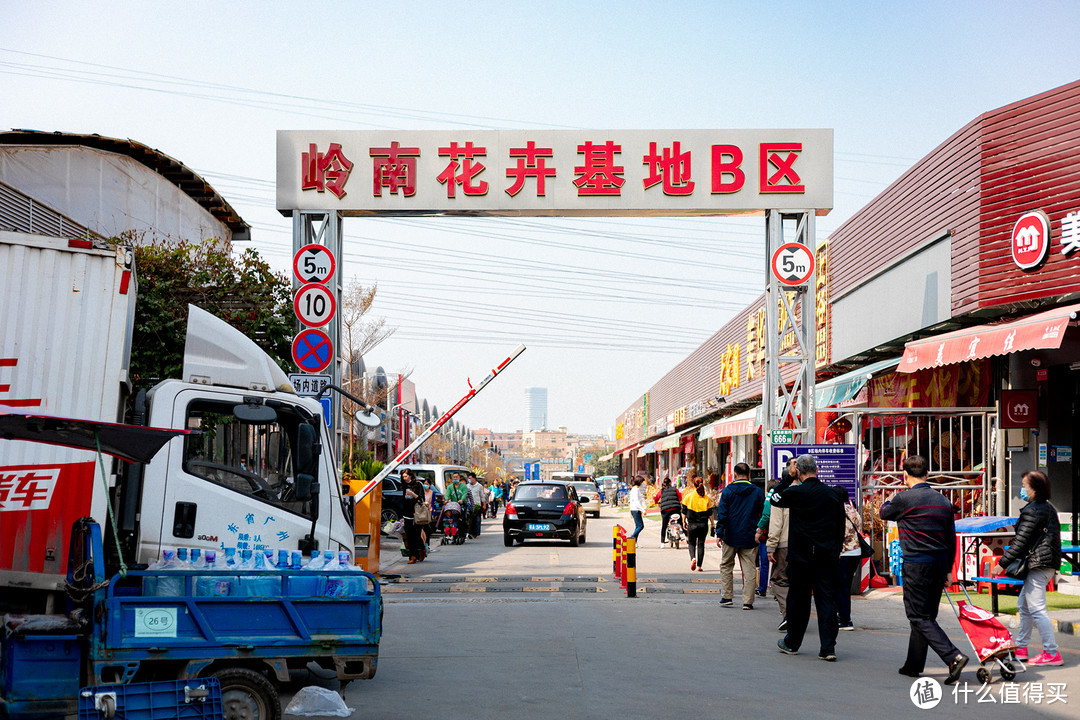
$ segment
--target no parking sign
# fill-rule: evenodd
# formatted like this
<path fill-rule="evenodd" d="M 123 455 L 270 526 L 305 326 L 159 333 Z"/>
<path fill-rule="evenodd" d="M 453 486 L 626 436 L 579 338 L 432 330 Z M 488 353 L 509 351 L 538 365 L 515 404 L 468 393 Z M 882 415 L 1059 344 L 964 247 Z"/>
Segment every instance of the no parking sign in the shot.
<path fill-rule="evenodd" d="M 302 331 L 295 336 L 292 346 L 292 356 L 294 361 L 301 370 L 308 373 L 319 373 L 331 364 L 334 354 L 333 344 L 327 334 L 318 329 L 310 328 Z"/>

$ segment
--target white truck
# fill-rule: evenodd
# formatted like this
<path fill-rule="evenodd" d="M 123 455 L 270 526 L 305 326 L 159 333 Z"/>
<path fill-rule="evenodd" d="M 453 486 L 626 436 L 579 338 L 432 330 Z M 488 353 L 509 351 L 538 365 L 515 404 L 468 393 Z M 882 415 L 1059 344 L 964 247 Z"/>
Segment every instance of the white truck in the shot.
<path fill-rule="evenodd" d="M 152 563 L 166 547 L 356 551 L 351 498 L 343 496 L 338 465 L 318 401 L 296 395 L 286 374 L 251 340 L 215 316 L 190 306 L 182 378 L 158 381 L 151 389 L 134 390 L 128 374 L 137 286 L 132 249 L 103 243 L 0 231 L 0 405 L 28 414 L 136 424 L 198 431 L 172 440 L 148 464 L 99 463 L 96 453 L 18 441 L 0 442 L 0 586 L 5 589 L 0 604 L 34 612 L 52 612 L 68 570 L 68 538 L 73 521 L 88 515 L 103 524 L 107 551 L 129 563 Z"/>

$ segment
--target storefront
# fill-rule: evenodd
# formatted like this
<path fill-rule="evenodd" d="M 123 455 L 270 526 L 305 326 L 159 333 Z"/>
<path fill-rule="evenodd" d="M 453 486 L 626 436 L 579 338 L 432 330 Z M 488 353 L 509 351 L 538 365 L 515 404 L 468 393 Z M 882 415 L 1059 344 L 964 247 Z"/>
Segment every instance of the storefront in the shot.
<path fill-rule="evenodd" d="M 1080 430 L 1080 332 L 1075 328 L 1080 292 L 1080 81 L 980 115 L 951 136 L 835 231 L 818 249 L 816 440 L 859 445 L 866 514 L 899 488 L 902 457 L 913 452 L 929 457 L 933 477 L 953 499 L 961 514 L 1016 514 L 1021 474 L 1036 467 L 1047 472 L 1064 527 L 1075 529 L 1080 500 L 1080 474 L 1074 461 Z M 704 470 L 744 461 L 759 467 L 757 427 L 748 434 L 717 432 L 738 413 L 761 403 L 767 309 L 762 295 L 648 390 L 649 407 L 641 427 L 691 404 L 715 402 L 715 409 L 696 437 Z"/>

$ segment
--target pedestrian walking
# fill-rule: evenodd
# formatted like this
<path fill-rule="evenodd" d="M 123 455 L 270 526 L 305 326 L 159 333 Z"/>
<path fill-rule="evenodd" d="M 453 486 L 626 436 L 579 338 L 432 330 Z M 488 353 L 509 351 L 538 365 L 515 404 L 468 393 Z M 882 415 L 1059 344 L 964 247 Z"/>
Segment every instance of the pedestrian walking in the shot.
<path fill-rule="evenodd" d="M 833 486 L 834 491 L 843 504 L 845 515 L 845 533 L 839 561 L 839 581 L 837 589 L 838 629 L 842 631 L 853 631 L 854 627 L 851 617 L 851 589 L 854 577 L 861 564 L 861 551 L 860 540 L 862 533 L 862 522 L 859 513 L 852 503 L 848 489 L 842 486 Z"/>
<path fill-rule="evenodd" d="M 639 476 L 633 479 L 631 488 L 629 494 L 629 508 L 631 516 L 635 524 L 634 532 L 627 538 L 635 540 L 644 528 L 643 516 L 645 509 L 645 502 L 644 491 L 641 489 L 645 479 Z"/>
<path fill-rule="evenodd" d="M 472 508 L 469 518 L 469 525 L 470 529 L 469 533 L 472 538 L 478 538 L 481 533 L 482 519 L 487 506 L 486 497 L 486 491 L 484 485 L 478 481 L 476 476 L 473 472 L 469 472 L 467 487 L 472 504 Z"/>
<path fill-rule="evenodd" d="M 670 478 L 665 477 L 663 481 L 662 487 L 655 501 L 660 508 L 661 516 L 660 547 L 664 548 L 667 538 L 667 531 L 672 517 L 680 512 L 682 496 L 678 489 L 672 486 Z"/>
<path fill-rule="evenodd" d="M 933 649 L 950 669 L 945 684 L 955 684 L 969 660 L 950 640 L 936 620 L 942 593 L 947 582 L 955 552 L 954 507 L 948 499 L 929 485 L 926 459 L 919 455 L 910 455 L 903 461 L 904 481 L 908 489 L 897 494 L 880 508 L 879 515 L 883 521 L 897 521 L 900 543 L 903 554 L 903 598 L 905 611 L 911 627 L 907 658 L 898 673 L 911 677 L 919 677 L 924 670 L 928 647 Z"/>
<path fill-rule="evenodd" d="M 421 527 L 414 522 L 415 507 L 418 501 L 422 502 L 425 495 L 423 486 L 410 468 L 402 469 L 401 476 L 403 488 L 403 513 L 406 547 L 409 553 L 408 565 L 423 561 L 426 557 L 426 549 L 421 536 Z"/>
<path fill-rule="evenodd" d="M 786 617 L 789 582 L 787 573 L 789 536 L 789 509 L 784 507 L 774 507 L 771 502 L 767 504 L 769 512 L 769 525 L 766 543 L 771 568 L 770 577 L 770 585 L 780 613 L 781 618 L 777 628 L 778 632 L 786 632 L 788 626 Z M 781 472 L 780 485 L 789 484 L 797 479 L 795 467 L 795 458 L 790 458 L 786 468 Z"/>
<path fill-rule="evenodd" d="M 795 459 L 799 485 L 783 482 L 773 490 L 770 500 L 774 506 L 790 508 L 789 518 L 787 628 L 786 636 L 777 643 L 779 649 L 786 654 L 796 655 L 802 643 L 810 616 L 811 593 L 817 610 L 820 647 L 818 658 L 831 662 L 836 662 L 837 612 L 835 599 L 839 556 L 843 538 L 844 513 L 840 502 L 833 490 L 818 481 L 816 461 L 812 455 L 804 454 Z"/>
<path fill-rule="evenodd" d="M 1055 640 L 1053 626 L 1046 610 L 1046 587 L 1061 563 L 1060 526 L 1056 509 L 1049 501 L 1051 492 L 1047 476 L 1042 471 L 1028 471 L 1023 475 L 1020 498 L 1029 502 L 1021 509 L 1014 536 L 993 571 L 994 576 L 1004 574 L 1005 568 L 1017 559 L 1026 558 L 1027 570 L 1017 603 L 1020 625 L 1015 641 L 1018 647 L 1016 657 L 1033 665 L 1061 666 L 1063 661 Z M 1043 653 L 1029 661 L 1027 646 L 1031 638 L 1033 628 L 1037 626 L 1043 647 Z"/>
<path fill-rule="evenodd" d="M 764 503 L 764 492 L 750 482 L 750 467 L 745 463 L 738 463 L 734 468 L 735 480 L 722 491 L 718 506 L 715 531 L 718 546 L 722 548 L 720 566 L 721 606 L 733 607 L 733 571 L 736 558 L 738 558 L 742 575 L 742 606 L 744 610 L 752 610 L 756 583 L 755 560 L 758 544 L 756 537 L 757 523 L 761 516 Z"/>
<path fill-rule="evenodd" d="M 694 486 L 683 493 L 682 504 L 684 509 L 683 520 L 687 535 L 688 547 L 691 558 L 691 571 L 697 570 L 702 573 L 706 539 L 708 535 L 712 514 L 713 505 L 705 490 L 702 478 L 696 477 Z"/>

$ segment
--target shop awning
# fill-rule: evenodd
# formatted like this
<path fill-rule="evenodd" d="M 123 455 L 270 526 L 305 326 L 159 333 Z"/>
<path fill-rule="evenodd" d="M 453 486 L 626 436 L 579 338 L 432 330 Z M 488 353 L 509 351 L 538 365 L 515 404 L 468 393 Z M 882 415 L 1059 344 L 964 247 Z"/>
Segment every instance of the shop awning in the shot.
<path fill-rule="evenodd" d="M 628 453 L 641 447 L 643 443 L 639 442 L 635 442 L 623 448 L 616 450 L 614 454 L 618 454 L 620 455 Z"/>
<path fill-rule="evenodd" d="M 598 462 L 606 462 L 614 458 L 615 454 L 616 453 L 612 453 L 601 457 L 598 460 Z"/>
<path fill-rule="evenodd" d="M 1070 305 L 1016 320 L 998 324 L 973 327 L 907 343 L 897 371 L 908 373 L 943 365 L 1034 349 L 1055 349 L 1060 347 L 1068 323 L 1080 314 L 1080 305 Z"/>
<path fill-rule="evenodd" d="M 820 409 L 832 407 L 851 400 L 865 387 L 871 376 L 884 370 L 893 368 L 900 362 L 900 358 L 893 358 L 868 365 L 857 370 L 817 383 L 815 389 L 815 405 Z"/>
<path fill-rule="evenodd" d="M 659 440 L 646 443 L 639 449 L 638 454 L 639 456 L 642 455 L 650 454 L 655 452 L 660 441 Z"/>
<path fill-rule="evenodd" d="M 678 448 L 681 442 L 681 436 L 685 433 L 681 432 L 677 432 L 665 437 L 660 442 L 659 449 L 664 450 L 668 450 Z"/>
<path fill-rule="evenodd" d="M 717 421 L 703 428 L 698 436 L 699 441 L 713 438 L 722 438 L 756 433 L 760 425 L 756 417 L 757 409 L 753 408 L 741 413 Z"/>

